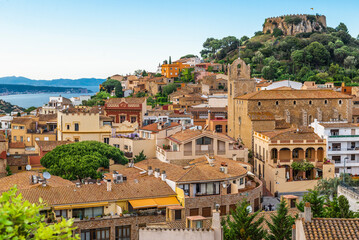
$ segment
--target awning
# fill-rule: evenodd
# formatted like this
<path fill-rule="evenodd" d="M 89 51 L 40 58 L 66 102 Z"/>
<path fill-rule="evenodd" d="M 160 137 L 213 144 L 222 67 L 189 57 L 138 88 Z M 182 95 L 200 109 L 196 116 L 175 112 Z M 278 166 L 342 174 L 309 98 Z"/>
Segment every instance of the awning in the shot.
<path fill-rule="evenodd" d="M 132 206 L 134 209 L 149 208 L 157 207 L 158 208 L 163 208 L 167 206 L 181 205 L 180 204 L 176 197 L 165 197 L 163 198 L 157 198 L 147 199 L 131 200 L 129 201 Z"/>
<path fill-rule="evenodd" d="M 132 206 L 134 209 L 147 208 L 157 207 L 157 203 L 152 199 L 140 199 L 138 200 L 131 200 L 129 201 Z"/>
<path fill-rule="evenodd" d="M 176 197 L 168 197 L 164 198 L 157 198 L 153 200 L 157 203 L 157 207 L 160 208 L 166 207 L 169 206 L 180 205 L 180 204 Z"/>
<path fill-rule="evenodd" d="M 80 208 L 87 208 L 96 207 L 107 206 L 108 204 L 108 202 L 99 202 L 97 203 L 92 203 L 80 204 L 66 205 L 58 206 L 54 206 L 54 209 L 57 210 L 69 209 Z"/>

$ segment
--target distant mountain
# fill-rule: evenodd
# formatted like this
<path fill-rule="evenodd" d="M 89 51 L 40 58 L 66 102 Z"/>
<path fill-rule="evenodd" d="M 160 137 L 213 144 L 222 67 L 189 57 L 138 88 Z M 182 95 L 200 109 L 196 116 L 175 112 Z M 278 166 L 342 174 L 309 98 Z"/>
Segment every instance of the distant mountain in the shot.
<path fill-rule="evenodd" d="M 42 80 L 34 80 L 27 78 L 23 77 L 9 76 L 8 77 L 4 77 L 0 78 L 0 84 L 10 84 L 25 85 L 40 86 L 69 87 L 76 87 L 97 86 L 106 80 L 106 79 L 91 78 L 71 79 L 64 79 Z"/>
<path fill-rule="evenodd" d="M 4 95 L 23 94 L 27 94 L 48 93 L 88 93 L 93 92 L 85 88 L 77 87 L 66 87 L 44 86 L 38 86 L 17 84 L 0 84 L 0 95 Z"/>

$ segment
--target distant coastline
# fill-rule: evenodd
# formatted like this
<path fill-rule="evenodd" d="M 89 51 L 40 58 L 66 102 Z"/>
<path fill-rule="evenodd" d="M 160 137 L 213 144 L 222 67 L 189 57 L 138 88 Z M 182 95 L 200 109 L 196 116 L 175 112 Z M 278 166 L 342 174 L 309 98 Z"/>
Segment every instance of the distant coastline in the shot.
<path fill-rule="evenodd" d="M 73 93 L 81 93 L 85 94 L 92 93 L 92 91 L 86 88 L 80 87 L 63 87 L 41 86 L 25 85 L 7 84 L 0 84 L 0 96 L 16 95 L 23 94 L 41 94 L 45 93 L 54 94 L 64 93 L 68 94 Z"/>

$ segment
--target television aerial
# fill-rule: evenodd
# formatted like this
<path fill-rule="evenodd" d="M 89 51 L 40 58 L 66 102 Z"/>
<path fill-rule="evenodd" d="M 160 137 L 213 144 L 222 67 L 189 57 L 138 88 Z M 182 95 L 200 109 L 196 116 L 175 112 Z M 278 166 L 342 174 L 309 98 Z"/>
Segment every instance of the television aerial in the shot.
<path fill-rule="evenodd" d="M 26 165 L 26 170 L 29 171 L 31 170 L 31 165 Z"/>
<path fill-rule="evenodd" d="M 46 180 L 51 178 L 51 174 L 48 172 L 43 172 L 43 178 L 46 179 Z"/>
<path fill-rule="evenodd" d="M 253 207 L 249 206 L 246 208 L 249 213 L 252 213 L 252 208 Z"/>

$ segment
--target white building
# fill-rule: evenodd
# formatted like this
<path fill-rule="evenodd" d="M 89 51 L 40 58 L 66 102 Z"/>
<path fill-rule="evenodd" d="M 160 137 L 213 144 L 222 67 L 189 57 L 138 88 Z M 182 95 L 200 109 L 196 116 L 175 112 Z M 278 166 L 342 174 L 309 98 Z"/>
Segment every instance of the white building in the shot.
<path fill-rule="evenodd" d="M 12 128 L 11 127 L 11 122 L 13 119 L 13 117 L 11 116 L 5 115 L 7 116 L 4 116 L 0 117 L 0 129 L 4 130 Z"/>
<path fill-rule="evenodd" d="M 319 122 L 315 119 L 313 123 L 311 123 L 311 127 L 313 127 L 315 132 L 322 138 L 326 139 L 327 146 L 326 153 L 326 157 L 332 160 L 335 165 L 335 171 L 337 176 L 341 173 L 346 173 L 355 174 L 359 174 L 359 126 L 352 123 L 344 122 Z"/>
<path fill-rule="evenodd" d="M 84 100 L 87 101 L 91 99 L 91 96 L 89 95 L 82 95 L 78 97 L 71 97 L 70 100 L 72 103 L 72 105 L 76 106 L 81 105 Z"/>
<path fill-rule="evenodd" d="M 40 114 L 56 114 L 59 110 L 63 110 L 68 108 L 72 106 L 72 103 L 70 99 L 63 97 L 61 95 L 57 97 L 50 97 L 48 103 L 42 106 Z"/>

